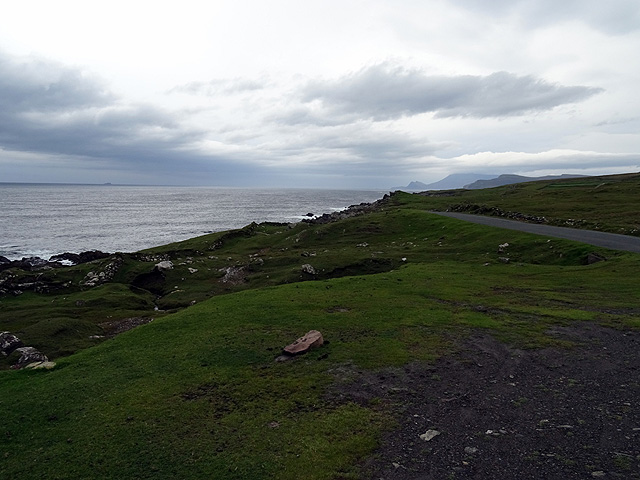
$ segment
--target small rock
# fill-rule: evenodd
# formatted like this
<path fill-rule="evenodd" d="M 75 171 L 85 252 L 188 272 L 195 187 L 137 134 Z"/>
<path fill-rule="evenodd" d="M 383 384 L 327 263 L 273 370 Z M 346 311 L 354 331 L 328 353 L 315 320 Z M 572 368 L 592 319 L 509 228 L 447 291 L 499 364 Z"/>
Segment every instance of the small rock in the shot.
<path fill-rule="evenodd" d="M 303 273 L 311 275 L 316 275 L 317 273 L 316 269 L 311 265 L 309 264 L 304 264 L 303 266 L 302 264 L 301 270 Z"/>
<path fill-rule="evenodd" d="M 430 441 L 437 436 L 440 435 L 440 432 L 436 430 L 430 430 L 427 430 L 424 434 L 420 435 L 420 438 L 425 441 Z"/>
<path fill-rule="evenodd" d="M 299 338 L 294 342 L 284 348 L 284 353 L 290 355 L 296 355 L 305 353 L 309 350 L 321 346 L 324 342 L 322 335 L 319 331 L 315 330 L 311 330 L 304 336 Z"/>
<path fill-rule="evenodd" d="M 465 447 L 464 452 L 467 454 L 472 455 L 476 453 L 478 449 L 474 447 Z"/>
<path fill-rule="evenodd" d="M 289 355 L 281 355 L 277 357 L 276 357 L 274 361 L 278 363 L 285 362 L 291 360 L 293 357 Z"/>
<path fill-rule="evenodd" d="M 499 257 L 499 261 L 506 264 L 510 263 L 510 259 L 507 257 Z"/>
<path fill-rule="evenodd" d="M 606 475 L 604 471 L 595 471 L 591 473 L 592 477 L 604 477 Z"/>
<path fill-rule="evenodd" d="M 198 269 L 193 268 L 189 267 L 191 268 L 188 268 L 188 271 L 192 274 L 196 273 L 197 271 L 198 273 Z"/>
<path fill-rule="evenodd" d="M 587 264 L 591 265 L 592 264 L 604 261 L 607 259 L 602 256 L 594 253 L 589 253 L 587 257 Z"/>
<path fill-rule="evenodd" d="M 160 271 L 169 270 L 173 269 L 174 267 L 173 263 L 170 261 L 161 261 L 155 265 L 155 268 Z"/>

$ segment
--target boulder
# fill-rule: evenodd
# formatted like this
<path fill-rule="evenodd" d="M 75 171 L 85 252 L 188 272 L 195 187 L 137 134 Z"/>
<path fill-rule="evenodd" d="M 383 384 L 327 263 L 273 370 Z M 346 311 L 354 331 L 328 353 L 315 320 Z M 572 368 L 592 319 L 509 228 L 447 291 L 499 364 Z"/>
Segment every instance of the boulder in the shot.
<path fill-rule="evenodd" d="M 33 347 L 21 347 L 14 350 L 21 355 L 20 356 L 15 366 L 18 368 L 21 368 L 32 363 L 41 362 L 48 362 L 48 358 L 40 351 Z"/>
<path fill-rule="evenodd" d="M 15 335 L 7 331 L 3 332 L 0 332 L 0 353 L 6 357 L 18 348 L 23 346 L 22 341 Z"/>
<path fill-rule="evenodd" d="M 302 273 L 310 275 L 316 275 L 317 273 L 316 269 L 311 265 L 309 264 L 303 264 L 301 267 L 301 269 Z"/>
<path fill-rule="evenodd" d="M 174 268 L 174 266 L 172 262 L 167 260 L 168 261 L 162 261 L 156 264 L 155 268 L 160 271 L 170 270 Z"/>
<path fill-rule="evenodd" d="M 283 352 L 288 355 L 297 355 L 305 353 L 310 349 L 320 347 L 324 342 L 322 335 L 319 331 L 315 330 L 311 330 L 304 336 L 299 338 L 294 342 L 288 346 L 284 347 Z"/>
<path fill-rule="evenodd" d="M 587 257 L 587 264 L 589 265 L 600 262 L 607 260 L 604 257 L 595 253 L 589 253 Z"/>

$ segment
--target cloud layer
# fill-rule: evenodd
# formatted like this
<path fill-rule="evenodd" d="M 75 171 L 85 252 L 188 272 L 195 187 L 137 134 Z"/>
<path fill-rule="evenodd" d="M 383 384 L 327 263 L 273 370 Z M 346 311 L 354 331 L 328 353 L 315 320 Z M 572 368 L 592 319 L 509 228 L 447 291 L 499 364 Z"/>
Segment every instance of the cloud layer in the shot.
<path fill-rule="evenodd" d="M 335 81 L 313 81 L 303 91 L 303 101 L 319 100 L 334 114 L 354 114 L 378 120 L 387 120 L 410 115 L 433 113 L 438 117 L 500 117 L 520 115 L 551 109 L 559 105 L 582 101 L 604 90 L 600 88 L 581 86 L 564 86 L 550 83 L 530 75 L 522 77 L 506 72 L 496 72 L 486 76 L 461 75 L 457 76 L 427 75 L 420 71 L 382 65 L 376 65 Z"/>
<path fill-rule="evenodd" d="M 409 1 L 400 8 L 385 0 L 368 1 L 366 14 L 354 4 L 332 0 L 303 7 L 291 0 L 276 0 L 269 6 L 207 6 L 198 16 L 189 15 L 190 0 L 182 10 L 162 11 L 164 30 L 152 25 L 137 34 L 145 43 L 107 42 L 99 24 L 82 30 L 82 42 L 71 35 L 76 26 L 62 6 L 60 16 L 31 28 L 19 3 L 12 4 L 0 21 L 0 89 L 0 181 L 64 180 L 99 182 L 383 188 L 414 180 L 434 181 L 448 174 L 468 171 L 494 173 L 631 171 L 640 168 L 640 102 L 636 94 L 640 68 L 634 60 L 640 45 L 640 3 L 633 1 L 568 0 L 560 4 L 549 0 L 481 1 L 477 0 Z M 127 12 L 127 25 L 146 25 L 148 11 L 116 2 L 110 28 L 118 28 L 119 15 Z M 82 55 L 62 42 L 66 34 Z M 164 36 L 169 25 L 174 29 L 171 44 Z M 57 24 L 58 37 L 48 24 Z"/>

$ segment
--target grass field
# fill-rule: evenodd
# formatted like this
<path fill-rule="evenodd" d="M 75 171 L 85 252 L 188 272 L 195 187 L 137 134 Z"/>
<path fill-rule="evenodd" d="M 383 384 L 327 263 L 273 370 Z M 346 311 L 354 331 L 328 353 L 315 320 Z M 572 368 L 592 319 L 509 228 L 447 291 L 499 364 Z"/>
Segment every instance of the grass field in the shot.
<path fill-rule="evenodd" d="M 374 452 L 384 432 L 394 427 L 394 415 L 388 404 L 373 399 L 366 402 L 345 401 L 331 394 L 333 385 L 355 369 L 377 371 L 415 363 L 429 363 L 459 348 L 463 339 L 480 330 L 520 348 L 572 347 L 547 333 L 552 326 L 591 322 L 621 329 L 639 329 L 640 255 L 611 251 L 576 243 L 476 225 L 428 213 L 464 201 L 558 219 L 577 218 L 615 230 L 637 227 L 638 175 L 605 178 L 594 182 L 534 183 L 446 197 L 396 194 L 374 212 L 323 225 L 251 225 L 237 232 L 213 234 L 123 257 L 123 263 L 111 281 L 92 288 L 79 286 L 88 271 L 104 268 L 111 259 L 43 273 L 70 286 L 48 294 L 28 293 L 0 296 L 0 329 L 15 332 L 27 344 L 36 346 L 58 363 L 52 371 L 0 371 L 0 478 L 101 479 L 118 478 L 314 479 L 361 478 L 360 462 Z M 283 347 L 312 328 L 322 332 L 327 344 L 289 362 L 275 362 Z M 134 317 L 150 317 L 154 321 L 111 338 L 103 325 Z M 152 275 L 153 267 L 162 258 L 175 264 L 164 276 Z M 594 252 L 607 260 L 588 266 L 585 258 Z M 310 263 L 316 274 L 303 273 L 301 265 Z M 240 273 L 224 282 L 229 268 Z"/>

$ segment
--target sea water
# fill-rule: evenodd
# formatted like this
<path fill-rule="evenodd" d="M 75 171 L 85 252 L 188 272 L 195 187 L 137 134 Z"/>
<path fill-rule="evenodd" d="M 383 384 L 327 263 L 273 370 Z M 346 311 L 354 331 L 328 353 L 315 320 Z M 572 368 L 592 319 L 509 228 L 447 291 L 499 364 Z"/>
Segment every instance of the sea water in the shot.
<path fill-rule="evenodd" d="M 343 209 L 351 205 L 375 201 L 388 192 L 380 191 L 302 189 L 257 189 L 205 187 L 27 184 L 0 184 L 0 255 L 12 260 L 24 257 L 37 256 L 46 259 L 58 253 L 97 250 L 108 252 L 131 252 L 179 241 L 208 233 L 240 228 L 253 222 L 297 222 L 309 214 L 319 215 Z"/>

